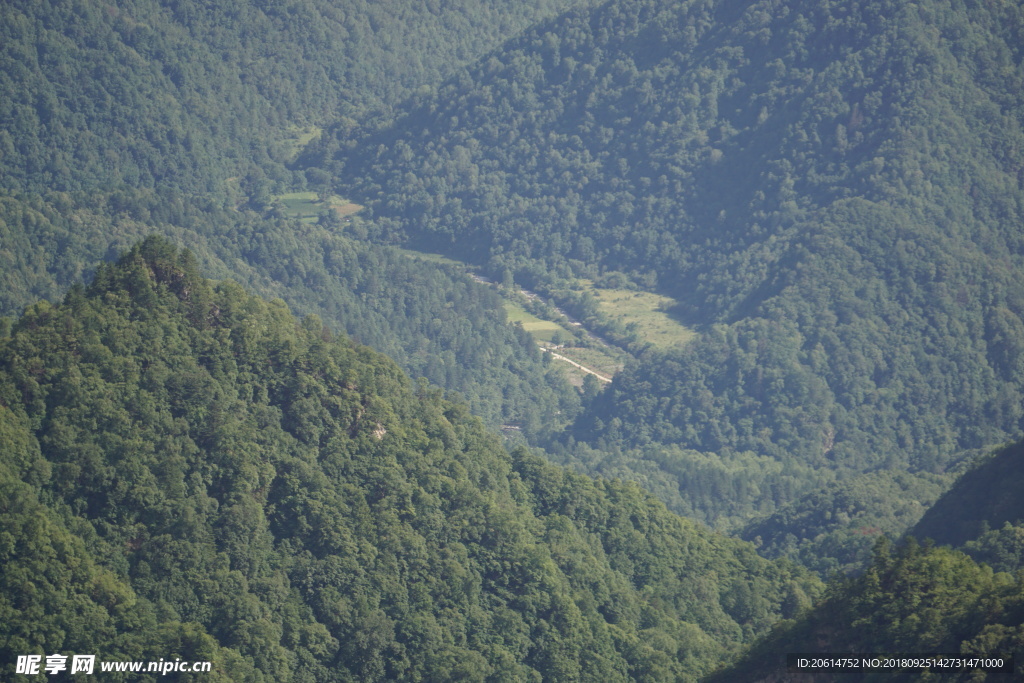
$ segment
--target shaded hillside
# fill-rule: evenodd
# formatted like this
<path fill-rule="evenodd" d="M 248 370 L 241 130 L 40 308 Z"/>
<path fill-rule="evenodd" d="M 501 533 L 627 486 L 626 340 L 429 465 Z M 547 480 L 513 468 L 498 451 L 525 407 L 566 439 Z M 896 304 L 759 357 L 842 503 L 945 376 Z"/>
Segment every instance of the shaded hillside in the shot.
<path fill-rule="evenodd" d="M 754 646 L 739 663 L 705 680 L 711 683 L 734 681 L 869 681 L 1010 681 L 1019 679 L 1020 658 L 1024 652 L 1024 583 L 1005 573 L 995 573 L 959 552 L 947 549 L 927 548 L 912 542 L 893 550 L 886 542 L 876 548 L 876 557 L 862 577 L 832 585 L 821 603 L 797 620 L 784 624 Z M 795 673 L 787 670 L 786 653 L 849 655 L 879 654 L 956 654 L 1017 658 L 1014 673 L 986 672 L 965 667 L 931 670 L 893 668 L 870 671 L 826 671 Z"/>
<path fill-rule="evenodd" d="M 1024 221 L 1021 39 L 1024 14 L 1018 5 L 938 0 L 913 4 L 863 1 L 854 3 L 686 2 L 647 0 L 576 10 L 536 27 L 444 85 L 435 96 L 414 100 L 391 125 L 371 132 L 340 128 L 320 145 L 321 162 L 374 209 L 379 239 L 432 245 L 543 288 L 570 288 L 569 278 L 622 270 L 640 285 L 673 295 L 681 318 L 703 326 L 704 334 L 683 351 L 647 355 L 620 375 L 579 422 L 573 437 L 604 449 L 638 449 L 665 442 L 721 461 L 719 471 L 763 471 L 757 460 L 766 456 L 782 465 L 764 480 L 738 484 L 744 499 L 728 515 L 764 513 L 833 475 L 842 478 L 879 469 L 943 472 L 963 451 L 1005 441 L 1021 433 L 1024 273 L 1019 225 Z M 695 483 L 678 478 L 684 492 Z"/>
<path fill-rule="evenodd" d="M 833 482 L 800 497 L 769 516 L 753 520 L 736 535 L 756 544 L 761 554 L 767 557 L 788 557 L 816 571 L 820 576 L 831 576 L 860 570 L 870 562 L 873 547 L 881 536 L 898 537 L 925 515 L 948 485 L 949 478 L 932 475 L 912 475 L 901 472 L 873 472 L 841 483 Z"/>
<path fill-rule="evenodd" d="M 920 539 L 930 538 L 937 543 L 958 547 L 977 538 L 991 529 L 999 529 L 1007 523 L 1018 524 L 1024 519 L 1024 503 L 1020 495 L 1024 481 L 1024 443 L 1018 443 L 1002 449 L 990 456 L 981 459 L 977 465 L 960 477 L 956 484 L 932 506 L 909 533 Z"/>
<path fill-rule="evenodd" d="M 1022 446 L 1018 443 L 983 457 L 926 511 L 897 550 L 884 538 L 875 542 L 874 558 L 859 577 L 831 582 L 824 599 L 806 614 L 777 628 L 772 634 L 755 644 L 738 663 L 707 680 L 712 681 L 836 680 L 836 674 L 787 671 L 785 653 L 863 654 L 868 653 L 958 653 L 1017 657 L 1017 673 L 1005 675 L 966 670 L 933 672 L 931 680 L 916 670 L 876 671 L 869 674 L 843 673 L 844 680 L 887 681 L 941 680 L 946 681 L 1017 680 L 1024 647 L 1024 592 L 1020 572 L 1024 565 L 1024 534 L 1019 496 Z M 798 510 L 780 524 L 768 520 L 763 524 L 776 536 L 794 523 L 815 525 L 813 517 Z M 842 502 L 821 506 L 830 521 L 852 509 Z M 844 543 L 838 557 L 857 549 L 857 544 Z M 934 542 L 960 548 L 934 548 Z M 819 550 L 816 557 L 830 554 Z M 916 539 L 926 539 L 924 547 Z"/>
<path fill-rule="evenodd" d="M 844 680 L 887 681 L 1006 681 L 1018 679 L 1024 647 L 1024 530 L 1024 510 L 1019 499 L 1024 445 L 1016 443 L 984 456 L 932 505 L 895 550 L 886 537 L 876 541 L 873 558 L 861 576 L 832 582 L 820 603 L 796 620 L 785 623 L 750 649 L 739 662 L 707 680 L 712 682 L 736 680 L 763 681 L 790 680 L 835 681 L 835 674 L 795 674 L 786 670 L 785 653 L 957 653 L 1016 657 L 1015 674 L 972 671 L 934 671 L 929 679 L 921 671 L 876 671 L 869 675 L 843 674 Z M 834 504 L 824 506 L 830 518 L 850 510 Z M 813 523 L 809 516 L 790 516 L 790 522 Z M 768 523 L 775 535 L 787 525 Z M 845 543 L 843 553 L 856 547 Z"/>
<path fill-rule="evenodd" d="M 593 480 L 557 469 L 522 450 L 510 455 L 461 404 L 446 401 L 426 383 L 413 387 L 393 362 L 363 346 L 333 336 L 314 316 L 297 321 L 282 304 L 253 298 L 232 282 L 210 283 L 199 276 L 192 256 L 152 237 L 97 274 L 92 286 L 72 288 L 61 305 L 33 304 L 0 343 L 0 425 L 6 445 L 0 463 L 4 537 L 0 594 L 0 650 L 8 663 L 17 655 L 87 650 L 103 660 L 171 657 L 214 661 L 216 680 L 492 680 L 687 680 L 709 671 L 743 643 L 807 604 L 816 584 L 783 566 L 760 559 L 749 544 L 725 538 L 678 517 L 635 487 Z"/>
<path fill-rule="evenodd" d="M 838 8 L 808 1 L 784 8 L 762 3 L 645 1 L 576 10 L 532 29 L 443 86 L 436 96 L 411 101 L 391 126 L 363 138 L 346 126 L 322 142 L 323 163 L 337 162 L 341 181 L 356 181 L 399 236 L 448 243 L 448 249 L 526 277 L 571 270 L 588 274 L 600 266 L 625 271 L 684 300 L 698 320 L 723 319 L 752 310 L 775 291 L 758 290 L 803 258 L 793 247 L 809 240 L 811 212 L 857 196 L 909 211 L 959 203 L 958 221 L 983 208 L 986 214 L 1015 210 L 1004 194 L 1018 187 L 1020 124 L 1018 31 L 1021 19 L 1014 8 L 989 9 L 977 3 L 933 2 L 909 8 L 896 3 L 860 2 Z M 966 172 L 992 183 L 984 188 L 962 187 Z M 960 233 L 970 235 L 988 215 L 974 215 Z M 948 169 L 934 167 L 939 140 Z M 849 243 L 862 230 L 839 225 Z"/>

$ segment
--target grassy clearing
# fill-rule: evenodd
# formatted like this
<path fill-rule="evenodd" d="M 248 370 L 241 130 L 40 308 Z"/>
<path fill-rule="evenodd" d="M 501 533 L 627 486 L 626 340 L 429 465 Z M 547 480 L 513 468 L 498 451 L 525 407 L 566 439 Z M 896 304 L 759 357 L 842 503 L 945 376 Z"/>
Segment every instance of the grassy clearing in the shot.
<path fill-rule="evenodd" d="M 503 295 L 504 307 L 508 321 L 513 324 L 518 323 L 532 336 L 535 342 L 543 346 L 550 346 L 556 334 L 560 335 L 562 339 L 568 341 L 573 339 L 575 330 L 570 326 L 541 318 L 526 310 L 520 301 L 515 300 L 522 295 L 515 295 L 514 299 Z M 623 367 L 623 358 L 626 353 L 614 348 L 588 348 L 562 347 L 557 350 L 558 354 L 570 359 L 607 377 L 611 377 Z M 443 255 L 399 248 L 399 252 L 409 257 L 429 262 L 465 268 L 468 272 L 473 269 L 470 265 Z M 571 384 L 581 386 L 586 373 L 582 370 L 560 360 L 554 360 L 565 372 Z"/>
<path fill-rule="evenodd" d="M 510 322 L 519 324 L 542 346 L 550 347 L 556 334 L 560 335 L 563 340 L 571 340 L 574 331 L 558 323 L 540 318 L 527 311 L 519 304 L 506 300 L 505 309 Z M 583 348 L 568 346 L 561 346 L 556 349 L 557 354 L 577 363 L 609 379 L 622 369 L 623 363 L 620 357 L 624 353 L 612 348 Z M 553 362 L 562 368 L 572 385 L 581 386 L 587 373 L 583 370 L 556 358 Z"/>
<path fill-rule="evenodd" d="M 335 211 L 343 218 L 359 211 L 363 207 L 350 202 L 337 195 L 333 195 L 324 202 L 316 192 L 307 191 L 281 194 L 273 197 L 274 203 L 279 206 L 284 214 L 290 218 L 312 223 L 318 221 L 322 213 L 329 209 Z"/>
<path fill-rule="evenodd" d="M 644 340 L 659 348 L 666 348 L 686 344 L 696 336 L 695 332 L 664 312 L 675 303 L 671 297 L 635 290 L 598 288 L 588 281 L 583 281 L 587 288 L 598 300 L 601 309 L 608 317 L 625 325 L 635 324 L 637 332 Z"/>
<path fill-rule="evenodd" d="M 342 218 L 352 215 L 362 210 L 363 206 L 355 203 L 346 201 L 335 195 L 331 199 L 330 207 Z"/>
<path fill-rule="evenodd" d="M 623 369 L 623 362 L 611 353 L 600 348 L 563 347 L 557 350 L 557 353 L 586 367 L 606 377 L 610 378 Z"/>
<path fill-rule="evenodd" d="M 275 203 L 280 205 L 283 211 L 288 217 L 310 222 L 315 222 L 319 218 L 321 206 L 317 192 L 309 192 L 288 193 L 274 196 L 273 199 Z"/>
<path fill-rule="evenodd" d="M 572 333 L 557 323 L 539 318 L 526 310 L 517 303 L 506 300 L 504 305 L 509 322 L 518 323 L 539 342 L 550 343 L 556 333 L 560 333 L 563 338 L 571 338 Z"/>

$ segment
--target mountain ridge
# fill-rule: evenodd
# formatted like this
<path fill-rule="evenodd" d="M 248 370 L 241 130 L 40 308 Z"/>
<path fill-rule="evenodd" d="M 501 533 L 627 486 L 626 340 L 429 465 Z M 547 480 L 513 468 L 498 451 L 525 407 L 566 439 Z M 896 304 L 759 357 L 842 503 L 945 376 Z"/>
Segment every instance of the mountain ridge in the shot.
<path fill-rule="evenodd" d="M 315 316 L 295 320 L 282 302 L 255 299 L 233 282 L 212 283 L 200 277 L 194 257 L 161 239 L 148 238 L 56 304 L 33 304 L 0 343 L 0 429 L 11 444 L 0 461 L 8 543 L 0 549 L 5 570 L 0 587 L 0 649 L 5 657 L 89 647 L 103 659 L 143 659 L 151 653 L 213 661 L 219 679 L 419 680 L 424 677 L 695 680 L 775 621 L 805 606 L 820 584 L 795 567 L 762 560 L 747 543 L 727 538 L 673 514 L 636 486 L 592 479 L 556 468 L 521 448 L 509 454 L 464 404 L 448 401 L 424 381 L 414 386 L 394 363 L 370 349 L 332 335 Z M 30 576 L 46 563 L 49 544 L 64 547 L 33 584 Z M 28 507 L 12 507 L 17 497 L 35 499 Z"/>

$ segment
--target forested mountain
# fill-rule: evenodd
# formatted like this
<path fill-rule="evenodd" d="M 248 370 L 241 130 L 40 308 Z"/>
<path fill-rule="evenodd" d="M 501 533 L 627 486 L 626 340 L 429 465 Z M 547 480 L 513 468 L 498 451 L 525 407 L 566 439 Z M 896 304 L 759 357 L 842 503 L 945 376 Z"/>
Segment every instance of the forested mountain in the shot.
<path fill-rule="evenodd" d="M 1024 647 L 1024 585 L 1019 574 L 996 573 L 959 552 L 944 548 L 923 547 L 912 541 L 894 549 L 884 542 L 877 547 L 874 561 L 860 577 L 831 585 L 820 605 L 797 620 L 779 626 L 771 635 L 756 645 L 738 664 L 705 680 L 709 683 L 723 683 L 740 680 L 752 683 L 783 680 L 818 681 L 1019 681 L 1019 663 Z M 926 669 L 903 667 L 880 668 L 872 671 L 825 671 L 796 673 L 787 670 L 786 653 L 817 653 L 861 656 L 871 654 L 961 654 L 969 656 L 1017 658 L 1016 669 L 1006 672 L 984 671 L 969 667 Z"/>
<path fill-rule="evenodd" d="M 1024 462 L 1024 443 L 1019 442 L 982 456 L 927 511 L 896 549 L 884 538 L 875 542 L 874 557 L 861 576 L 833 583 L 815 609 L 780 627 L 753 647 L 740 662 L 708 681 L 776 680 L 786 669 L 783 653 L 958 653 L 1024 657 L 1024 544 L 1024 510 L 1019 495 Z M 1016 680 L 1020 673 L 1006 675 L 948 671 L 933 680 L 955 681 Z M 925 680 L 917 670 L 845 676 L 851 680 L 893 681 Z M 806 680 L 833 680 L 834 675 L 805 676 Z M 831 510 L 843 510 L 842 502 Z M 848 553 L 851 545 L 840 546 Z"/>
<path fill-rule="evenodd" d="M 240 176 L 250 192 L 267 183 L 288 182 L 286 149 L 278 145 L 290 125 L 320 124 L 347 115 L 363 114 L 393 102 L 416 87 L 429 87 L 455 65 L 476 57 L 530 22 L 566 5 L 558 0 L 532 0 L 512 3 L 499 0 L 458 0 L 446 2 L 288 0 L 280 2 L 207 3 L 194 0 L 122 0 L 101 4 L 78 0 L 5 2 L 0 9 L 0 134 L 0 188 L 115 189 L 120 185 L 224 194 L 227 178 Z"/>
<path fill-rule="evenodd" d="M 750 521 L 737 535 L 756 544 L 761 554 L 767 557 L 789 556 L 824 576 L 851 573 L 861 570 L 870 563 L 874 545 L 881 536 L 898 536 L 928 512 L 948 484 L 947 477 L 921 475 L 913 476 L 903 472 L 881 471 L 867 474 L 841 482 L 831 482 L 802 496 L 768 516 Z"/>
<path fill-rule="evenodd" d="M 937 543 L 959 547 L 993 531 L 997 533 L 1006 525 L 1019 525 L 1024 519 L 1024 504 L 1019 495 L 1024 477 L 1024 443 L 1016 443 L 983 457 L 967 472 L 926 513 L 910 533 L 918 539 L 930 539 Z M 1012 547 L 1020 542 L 1009 542 Z M 1019 549 L 1013 550 L 1019 555 Z"/>
<path fill-rule="evenodd" d="M 214 680 L 691 680 L 709 675 L 755 645 L 721 681 L 776 676 L 781 650 L 1017 651 L 1022 642 L 1021 579 L 1024 537 L 1014 491 L 1020 445 L 982 460 L 943 495 L 972 457 L 1024 435 L 1024 7 L 971 0 L 794 0 L 427 1 L 257 0 L 226 4 L 175 0 L 51 1 L 0 5 L 0 317 L 0 648 L 4 662 L 26 653 L 97 652 L 110 659 L 211 659 Z M 528 284 L 634 356 L 607 388 L 572 389 L 524 330 L 508 324 L 500 295 L 454 266 L 409 257 L 394 244 L 456 256 L 504 283 Z M 656 347 L 602 319 L 595 286 L 658 292 L 694 340 L 674 348 Z M 321 216 L 300 222 L 281 197 L 305 190 L 321 200 Z M 510 422 L 540 451 L 505 450 L 493 427 Z M 885 544 L 922 519 L 912 532 L 956 548 Z M 822 575 L 845 574 L 812 610 L 818 581 L 787 557 Z M 368 208 L 334 212 L 332 193 Z M 674 512 L 735 533 L 730 539 Z"/>
<path fill-rule="evenodd" d="M 42 296 L 57 301 L 71 284 L 91 277 L 96 267 L 147 234 L 161 233 L 192 249 L 209 275 L 234 278 L 264 295 L 281 297 L 300 313 L 312 313 L 396 358 L 408 373 L 461 393 L 490 424 L 515 423 L 531 434 L 562 425 L 577 412 L 576 394 L 549 371 L 531 342 L 507 327 L 498 298 L 464 276 L 340 236 L 341 220 L 327 220 L 322 227 L 297 225 L 269 209 L 274 193 L 322 186 L 323 172 L 302 173 L 287 168 L 299 142 L 295 128 L 351 116 L 368 116 L 416 88 L 427 87 L 530 21 L 565 5 L 551 0 L 510 3 L 493 0 L 464 0 L 442 3 L 322 1 L 218 3 L 140 0 L 99 4 L 72 0 L 13 2 L 0 6 L 0 315 L 15 315 Z M 348 238 L 361 236 L 358 217 L 345 224 Z"/>
<path fill-rule="evenodd" d="M 191 254 L 152 237 L 100 271 L 89 288 L 74 287 L 60 304 L 33 304 L 0 341 L 0 488 L 4 543 L 0 544 L 0 652 L 5 663 L 27 653 L 97 653 L 101 661 L 181 658 L 214 661 L 212 680 L 690 680 L 711 670 L 740 645 L 807 605 L 817 583 L 791 568 L 759 558 L 749 544 L 723 537 L 675 515 L 635 486 L 590 479 L 558 469 L 523 450 L 509 454 L 463 404 L 447 401 L 425 383 L 414 386 L 391 360 L 326 330 L 317 317 L 296 320 L 282 303 L 252 298 L 236 283 L 204 281 Z"/>
<path fill-rule="evenodd" d="M 195 207 L 183 200 L 172 202 L 152 193 L 122 191 L 109 196 L 76 199 L 63 194 L 0 198 L 0 312 L 15 313 L 36 297 L 55 299 L 78 278 L 91 277 L 97 265 L 156 229 L 193 250 L 206 273 L 236 280 L 268 297 L 280 297 L 301 314 L 315 313 L 335 327 L 394 357 L 412 377 L 425 377 L 437 385 L 461 393 L 492 426 L 509 422 L 520 424 L 530 437 L 564 424 L 578 411 L 579 398 L 560 374 L 551 371 L 532 341 L 507 323 L 500 299 L 488 288 L 442 266 L 409 259 L 391 249 L 362 244 L 327 228 L 211 207 Z"/>
<path fill-rule="evenodd" d="M 1020 225 L 1024 219 L 1024 71 L 1021 66 L 1024 11 L 1019 4 L 944 0 L 920 2 L 701 2 L 613 0 L 593 9 L 581 8 L 539 25 L 409 107 L 388 126 L 369 129 L 338 128 L 320 141 L 320 163 L 375 211 L 376 239 L 431 245 L 550 291 L 572 289 L 571 279 L 622 270 L 638 285 L 675 296 L 677 315 L 703 333 L 685 349 L 649 353 L 618 376 L 579 420 L 572 436 L 592 449 L 563 456 L 590 469 L 594 451 L 622 453 L 641 482 L 668 478 L 684 503 L 709 519 L 733 524 L 766 513 L 827 482 L 887 469 L 939 475 L 970 450 L 1019 437 L 1024 399 L 1024 274 Z"/>

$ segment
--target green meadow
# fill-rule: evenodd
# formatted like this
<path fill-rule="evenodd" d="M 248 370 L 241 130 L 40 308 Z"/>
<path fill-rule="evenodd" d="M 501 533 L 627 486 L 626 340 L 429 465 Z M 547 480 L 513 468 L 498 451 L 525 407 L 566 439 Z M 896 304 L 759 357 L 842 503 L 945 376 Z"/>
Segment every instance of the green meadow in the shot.
<path fill-rule="evenodd" d="M 552 345 L 556 334 L 560 335 L 562 343 L 573 344 L 575 332 L 572 326 L 544 319 L 526 310 L 519 299 L 518 295 L 509 295 L 503 291 L 504 307 L 508 322 L 521 325 L 539 345 L 547 347 Z M 587 348 L 568 346 L 557 349 L 557 353 L 604 376 L 609 378 L 622 369 L 624 352 L 613 347 L 593 347 Z M 408 249 L 398 248 L 399 251 L 409 257 L 431 262 L 464 268 L 468 271 L 474 269 L 470 265 L 443 255 Z M 556 359 L 555 361 L 566 373 L 572 383 L 578 386 L 582 384 L 585 372 L 567 363 Z"/>
<path fill-rule="evenodd" d="M 359 211 L 363 207 L 348 201 L 337 195 L 332 195 L 326 200 L 322 200 L 317 192 L 310 191 L 280 194 L 273 197 L 274 202 L 287 217 L 310 223 L 317 222 L 324 212 L 330 210 L 337 212 L 339 216 L 343 218 Z"/>
<path fill-rule="evenodd" d="M 614 347 L 589 348 L 579 347 L 566 347 L 557 350 L 557 353 L 592 370 L 605 378 L 611 378 L 623 368 L 623 362 L 621 358 L 616 356 Z M 626 355 L 620 351 L 618 355 Z"/>
<path fill-rule="evenodd" d="M 518 323 L 538 341 L 550 344 L 555 334 L 560 332 L 563 339 L 568 340 L 572 338 L 572 332 L 555 322 L 542 319 L 527 311 L 519 304 L 506 299 L 504 304 L 508 320 L 512 323 Z"/>
<path fill-rule="evenodd" d="M 599 302 L 600 310 L 611 319 L 626 326 L 635 325 L 635 329 L 642 339 L 658 348 L 667 348 L 686 344 L 696 336 L 695 332 L 665 312 L 676 303 L 672 298 L 654 293 L 627 289 L 614 289 L 595 287 L 592 282 L 583 279 L 583 283 Z"/>

